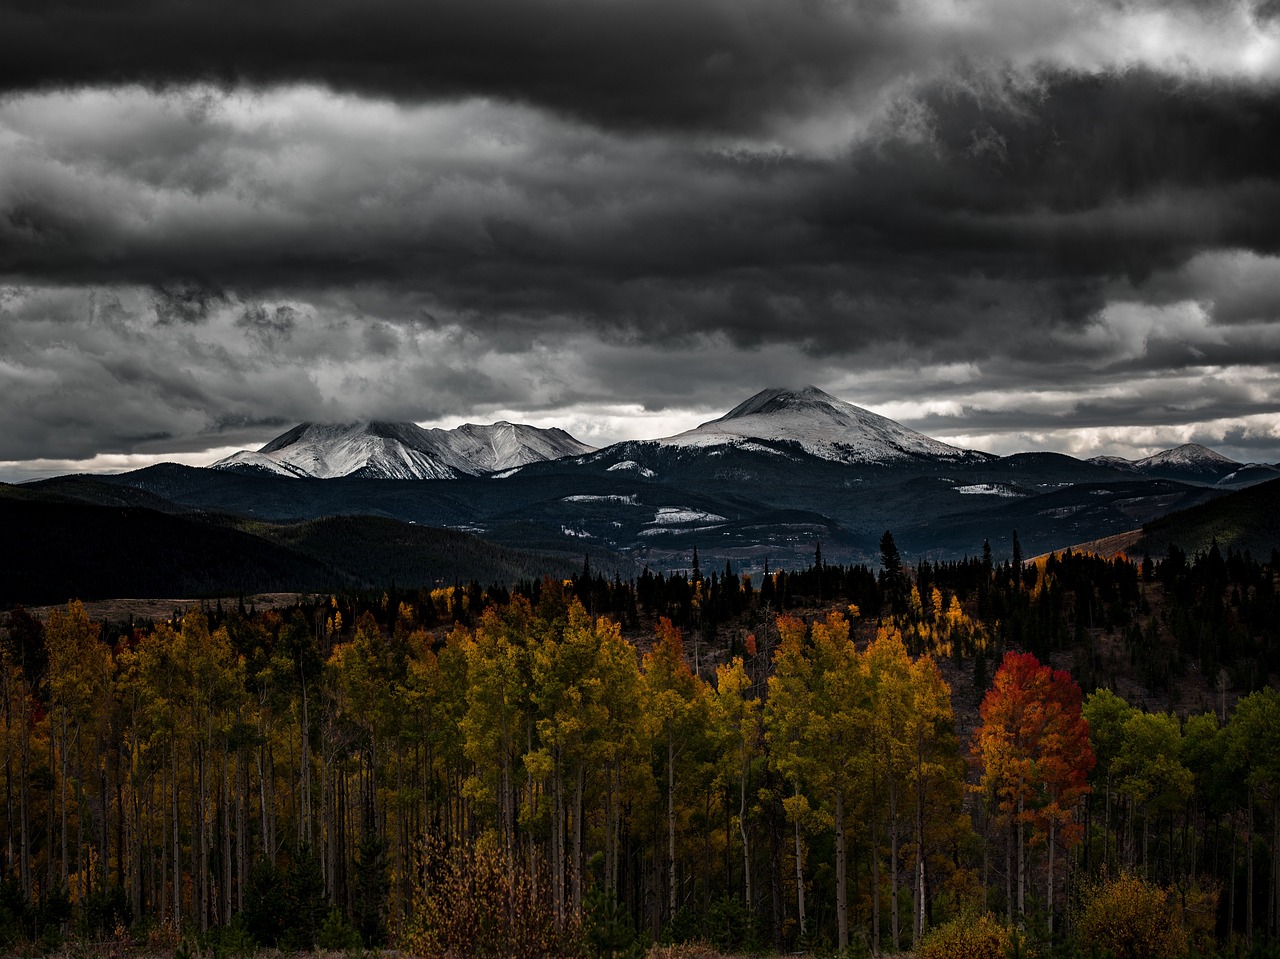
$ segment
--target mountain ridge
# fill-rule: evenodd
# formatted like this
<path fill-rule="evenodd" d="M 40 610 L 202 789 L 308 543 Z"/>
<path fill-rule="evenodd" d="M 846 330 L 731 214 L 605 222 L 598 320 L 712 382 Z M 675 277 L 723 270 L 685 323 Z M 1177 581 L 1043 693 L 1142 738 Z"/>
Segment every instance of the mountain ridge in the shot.
<path fill-rule="evenodd" d="M 452 479 L 515 468 L 532 463 L 596 451 L 559 428 L 545 429 L 502 421 L 489 425 L 468 424 L 449 430 L 423 428 L 411 422 L 372 421 L 333 424 L 304 422 L 279 435 L 256 451 L 241 450 L 213 464 L 212 468 L 297 478 Z"/>

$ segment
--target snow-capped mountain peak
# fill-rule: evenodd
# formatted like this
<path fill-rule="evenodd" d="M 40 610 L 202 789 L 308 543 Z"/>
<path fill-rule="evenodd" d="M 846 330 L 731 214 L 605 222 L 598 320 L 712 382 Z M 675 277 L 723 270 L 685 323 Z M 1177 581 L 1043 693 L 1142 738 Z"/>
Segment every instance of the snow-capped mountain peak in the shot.
<path fill-rule="evenodd" d="M 1197 443 L 1190 443 L 1156 453 L 1133 462 L 1140 469 L 1155 467 L 1187 467 L 1238 468 L 1241 464 Z"/>
<path fill-rule="evenodd" d="M 583 443 L 562 429 L 556 428 L 539 428 L 528 425 L 500 421 L 491 425 L 465 424 L 449 431 L 433 431 L 447 436 L 450 446 L 469 463 L 483 472 L 497 472 L 532 463 L 595 452 L 595 448 Z"/>
<path fill-rule="evenodd" d="M 892 420 L 836 398 L 813 386 L 800 389 L 770 388 L 757 393 L 722 416 L 683 433 L 658 441 L 666 445 L 690 447 L 700 446 L 739 445 L 752 440 L 789 441 L 797 443 L 807 452 L 825 459 L 850 463 L 883 463 L 915 458 L 956 459 L 985 455 L 959 449 L 907 428 Z"/>
<path fill-rule="evenodd" d="M 450 430 L 424 429 L 411 422 L 374 421 L 339 424 L 302 423 L 267 443 L 258 451 L 240 451 L 214 464 L 219 469 L 262 472 L 283 476 L 322 478 L 351 477 L 409 479 L 447 479 L 508 469 L 529 463 L 594 451 L 559 428 L 546 430 L 522 424 L 499 423 L 488 426 L 470 424 Z"/>
<path fill-rule="evenodd" d="M 1134 460 L 1113 456 L 1100 456 L 1091 458 L 1089 462 L 1127 472 L 1137 473 L 1147 477 L 1169 479 L 1197 484 L 1214 483 L 1241 469 L 1243 465 L 1200 444 L 1190 443 L 1157 452 L 1148 456 Z"/>

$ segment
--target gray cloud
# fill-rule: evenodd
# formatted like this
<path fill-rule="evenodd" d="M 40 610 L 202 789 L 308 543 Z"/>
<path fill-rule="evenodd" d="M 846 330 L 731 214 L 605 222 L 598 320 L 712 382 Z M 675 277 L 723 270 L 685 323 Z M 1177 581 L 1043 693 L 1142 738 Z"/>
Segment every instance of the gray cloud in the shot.
<path fill-rule="evenodd" d="M 1280 455 L 1280 166 L 1280 64 L 1270 15 L 1247 3 L 974 1 L 968 18 L 933 0 L 873 3 L 633 2 L 375 4 L 92 4 L 77 2 L 0 9 L 0 197 L 0 388 L 0 460 L 178 452 L 260 442 L 281 423 L 366 416 L 434 421 L 502 414 L 570 425 L 594 442 L 694 424 L 771 382 L 815 383 L 927 429 L 1001 448 L 1021 442 L 1136 450 L 1190 434 Z"/>
<path fill-rule="evenodd" d="M 235 325 L 266 347 L 270 348 L 290 339 L 298 323 L 299 311 L 288 304 L 281 304 L 273 308 L 261 303 L 255 303 L 245 308 L 235 320 Z"/>
<path fill-rule="evenodd" d="M 1001 70 L 1051 66 L 1090 71 L 1145 66 L 1174 71 L 1274 78 L 1280 65 L 1267 41 L 1273 29 L 1268 4 L 1142 0 L 1064 4 L 973 0 L 959 16 L 951 5 L 924 0 L 775 3 L 768 0 L 613 0 L 445 0 L 427 5 L 408 0 L 356 3 L 345 0 L 263 0 L 250 4 L 137 0 L 109 5 L 75 0 L 57 3 L 10 3 L 0 10 L 0 89 L 27 90 L 137 83 L 160 90 L 206 82 L 228 88 L 318 83 L 374 99 L 418 101 L 474 95 L 529 104 L 609 128 L 756 132 L 805 124 L 814 115 L 878 99 L 903 78 L 933 76 L 959 59 Z"/>

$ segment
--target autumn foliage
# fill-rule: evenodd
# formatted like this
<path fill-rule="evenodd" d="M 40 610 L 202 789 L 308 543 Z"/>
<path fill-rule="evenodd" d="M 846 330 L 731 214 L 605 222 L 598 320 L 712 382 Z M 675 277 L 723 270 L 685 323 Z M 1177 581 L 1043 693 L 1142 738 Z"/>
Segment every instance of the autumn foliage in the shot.
<path fill-rule="evenodd" d="M 1008 959 L 1013 940 L 1012 930 L 989 914 L 984 914 L 977 916 L 962 916 L 934 929 L 924 940 L 919 951 L 919 959 Z"/>
<path fill-rule="evenodd" d="M 1081 941 L 1118 959 L 1178 959 L 1185 954 L 1188 942 L 1173 891 L 1162 888 L 1132 873 L 1125 872 L 1112 879 L 1100 881 L 1089 889 L 1078 923 L 1078 934 Z"/>
<path fill-rule="evenodd" d="M 72 934 L 97 942 L 140 919 L 156 940 L 241 934 L 269 944 L 390 944 L 420 955 L 570 955 L 708 938 L 787 951 L 819 946 L 938 959 L 1002 954 L 1015 927 L 1047 956 L 1081 931 L 1083 948 L 1160 957 L 1187 941 L 1203 951 L 1215 930 L 1256 941 L 1280 932 L 1280 694 L 1225 677 L 1207 702 L 1132 698 L 1101 689 L 1087 697 L 1060 664 L 1111 687 L 1107 657 L 1069 644 L 1067 585 L 1082 592 L 1074 608 L 1116 621 L 1142 600 L 1136 568 L 1087 558 L 1047 561 L 1021 575 L 987 559 L 961 566 L 900 570 L 898 610 L 862 575 L 843 581 L 823 566 L 820 602 L 788 600 L 797 578 L 771 572 L 754 593 L 745 577 L 717 600 L 716 583 L 645 579 L 641 615 L 599 616 L 610 591 L 547 580 L 536 592 L 489 596 L 477 589 L 314 597 L 285 610 L 195 610 L 167 621 L 101 628 L 78 603 L 50 612 L 46 625 L 15 613 L 0 639 L 0 939 L 16 942 Z M 1139 661 L 1162 637 L 1136 627 L 1082 636 Z M 1259 616 L 1274 580 L 1245 583 L 1230 615 Z M 670 598 L 684 590 L 698 603 L 684 609 Z"/>
<path fill-rule="evenodd" d="M 1095 764 L 1088 724 L 1082 714 L 1082 695 L 1078 685 L 1066 672 L 1042 665 L 1032 654 L 1008 652 L 980 706 L 981 723 L 971 750 L 981 770 L 981 790 L 994 802 L 999 822 L 1014 835 L 1017 860 L 1017 911 L 1025 912 L 1027 841 L 1046 846 L 1049 898 L 1055 894 L 1053 863 L 1058 843 L 1069 848 L 1080 842 L 1082 830 L 1074 815 L 1080 802 L 1089 791 L 1088 776 Z"/>

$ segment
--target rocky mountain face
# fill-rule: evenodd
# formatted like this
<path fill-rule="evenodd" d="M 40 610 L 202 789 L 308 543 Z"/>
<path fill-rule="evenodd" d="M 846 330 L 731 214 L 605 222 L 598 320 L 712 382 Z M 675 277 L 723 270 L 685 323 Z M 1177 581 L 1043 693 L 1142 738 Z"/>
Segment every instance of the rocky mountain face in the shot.
<path fill-rule="evenodd" d="M 303 423 L 267 443 L 258 451 L 240 451 L 214 464 L 217 469 L 296 478 L 449 479 L 510 469 L 515 467 L 595 451 L 562 430 L 501 422 L 486 426 L 467 424 L 450 430 L 424 429 L 412 423 L 359 422 L 348 424 Z"/>

